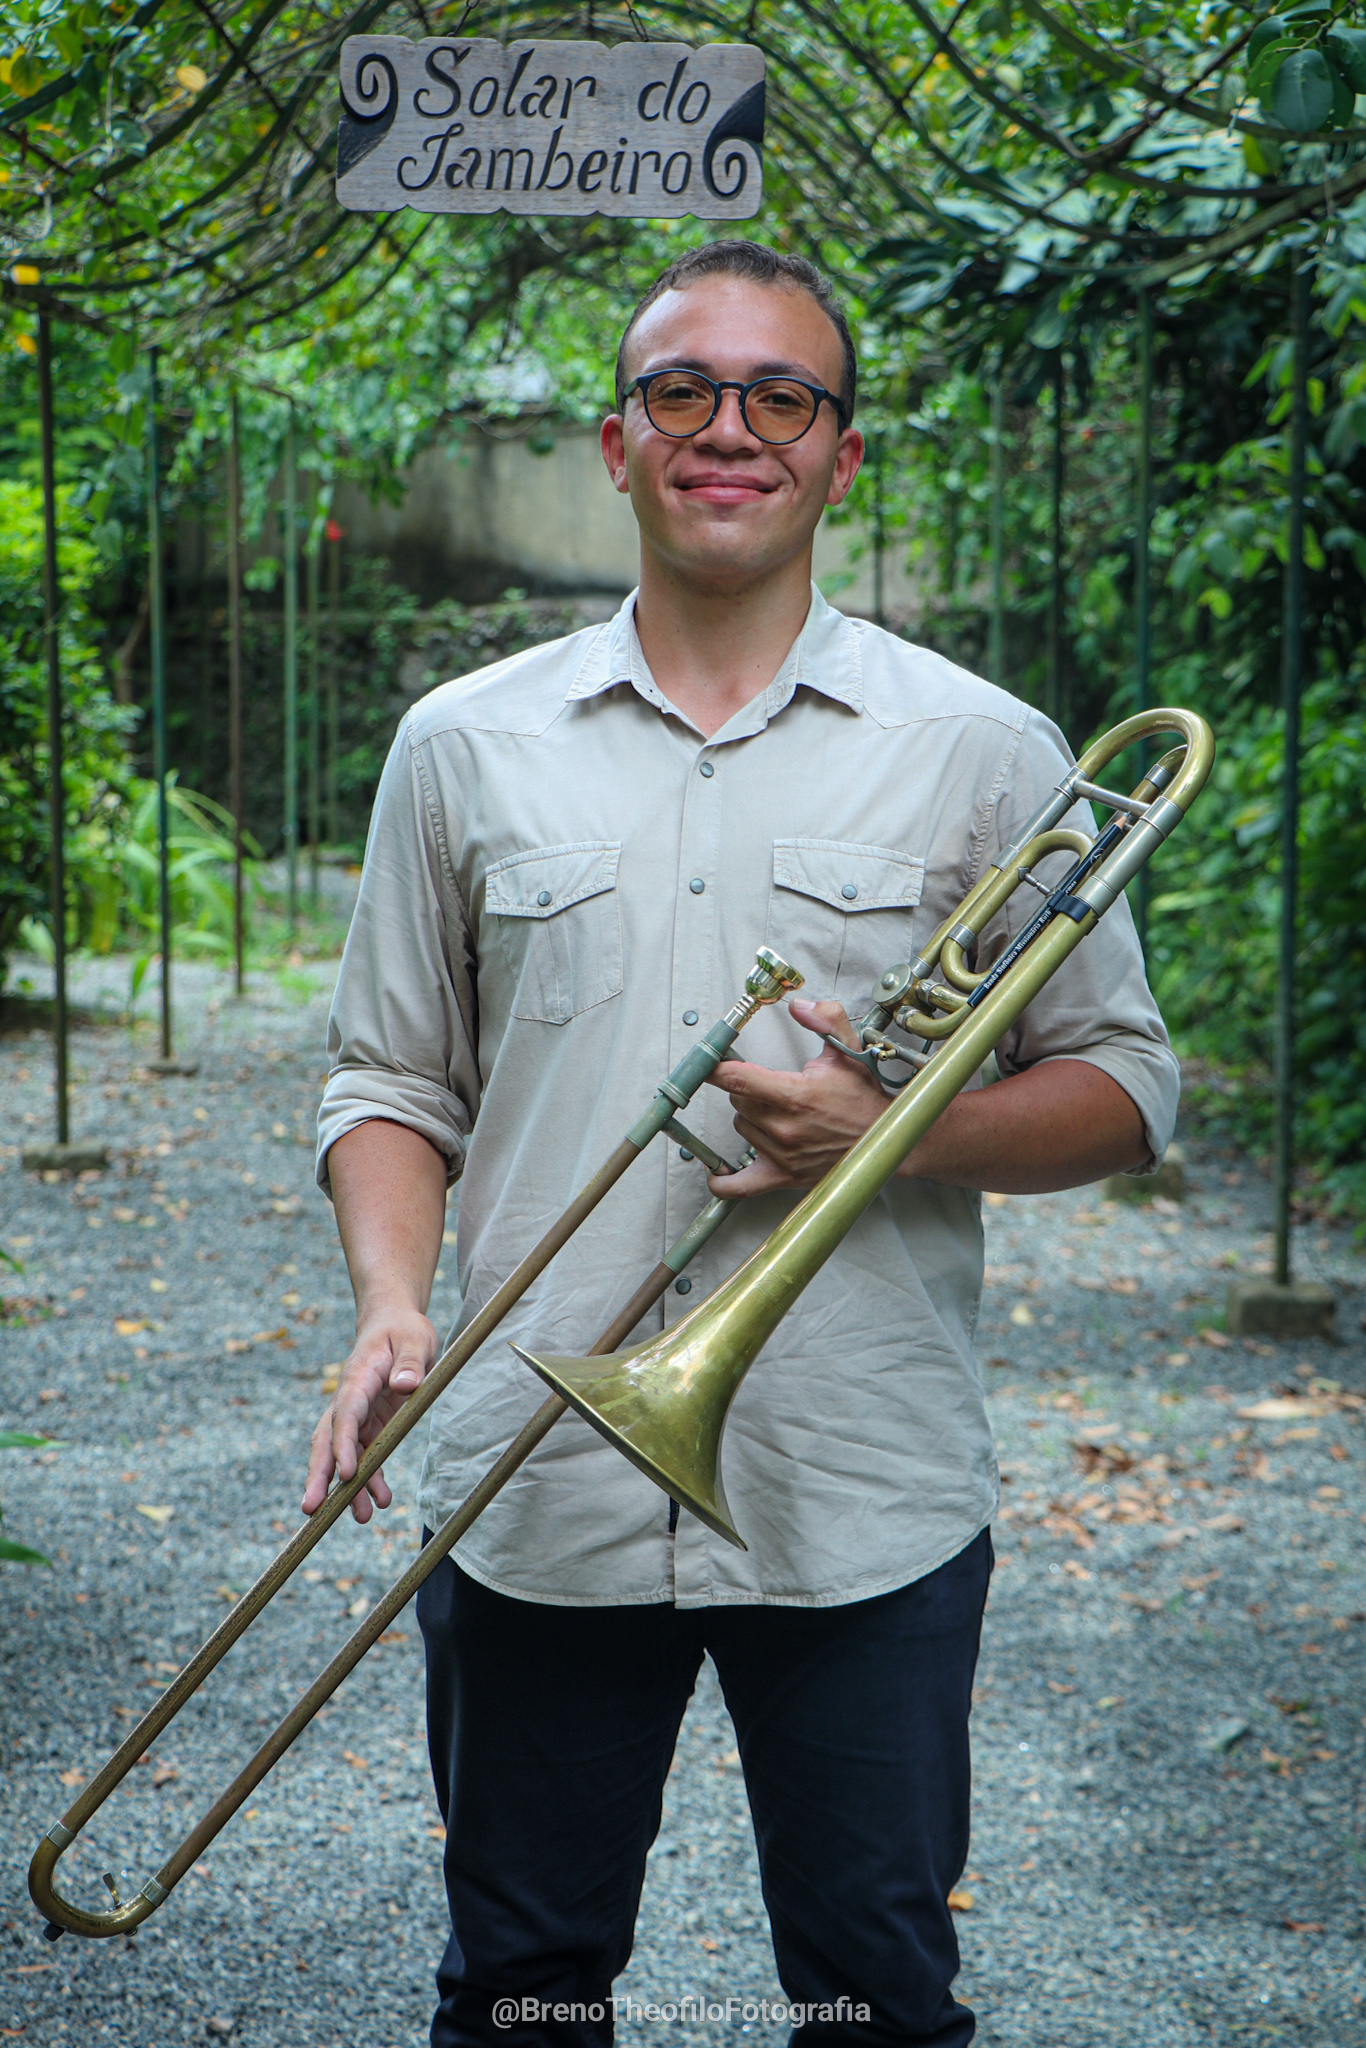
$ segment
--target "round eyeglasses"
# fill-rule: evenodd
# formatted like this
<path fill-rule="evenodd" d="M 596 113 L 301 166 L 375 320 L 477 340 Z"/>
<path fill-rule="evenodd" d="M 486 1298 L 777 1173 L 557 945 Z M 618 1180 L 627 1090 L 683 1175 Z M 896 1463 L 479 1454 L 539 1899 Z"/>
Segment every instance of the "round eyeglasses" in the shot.
<path fill-rule="evenodd" d="M 770 445 L 786 445 L 801 439 L 813 425 L 823 399 L 833 405 L 841 432 L 845 424 L 845 408 L 839 396 L 823 387 L 788 376 L 770 376 L 746 382 L 714 380 L 692 370 L 668 368 L 637 377 L 623 396 L 639 392 L 649 421 L 658 432 L 673 438 L 689 438 L 706 429 L 718 414 L 725 390 L 736 391 L 743 424 L 756 438 Z"/>

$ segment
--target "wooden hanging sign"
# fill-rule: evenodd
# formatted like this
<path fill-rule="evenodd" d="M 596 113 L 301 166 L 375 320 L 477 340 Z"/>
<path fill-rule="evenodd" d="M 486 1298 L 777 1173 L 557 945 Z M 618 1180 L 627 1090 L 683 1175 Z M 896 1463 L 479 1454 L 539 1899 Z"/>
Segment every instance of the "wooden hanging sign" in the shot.
<path fill-rule="evenodd" d="M 430 212 L 670 217 L 749 219 L 761 205 L 765 83 L 763 53 L 746 44 L 601 43 L 434 37 L 415 42 L 399 35 L 351 36 L 342 46 L 336 192 L 340 204 L 354 211 L 389 211 L 405 206 Z"/>

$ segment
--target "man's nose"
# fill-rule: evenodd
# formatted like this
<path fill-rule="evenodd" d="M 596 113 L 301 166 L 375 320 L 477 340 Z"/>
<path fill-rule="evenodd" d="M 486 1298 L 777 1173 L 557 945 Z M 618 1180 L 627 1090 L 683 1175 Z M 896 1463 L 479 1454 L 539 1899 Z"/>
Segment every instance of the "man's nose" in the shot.
<path fill-rule="evenodd" d="M 706 428 L 693 437 L 695 444 L 707 444 L 724 449 L 757 448 L 762 445 L 746 423 L 740 404 L 740 393 L 737 389 L 729 388 L 722 391 L 720 404 L 713 419 Z"/>

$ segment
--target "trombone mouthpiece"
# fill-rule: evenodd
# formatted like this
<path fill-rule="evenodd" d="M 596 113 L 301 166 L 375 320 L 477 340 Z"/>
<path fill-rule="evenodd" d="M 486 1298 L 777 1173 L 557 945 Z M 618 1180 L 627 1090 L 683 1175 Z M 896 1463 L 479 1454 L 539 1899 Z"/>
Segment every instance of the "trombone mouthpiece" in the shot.
<path fill-rule="evenodd" d="M 755 962 L 746 979 L 746 994 L 728 1015 L 727 1022 L 738 1028 L 753 1017 L 761 1007 L 771 1004 L 804 985 L 804 976 L 794 967 L 768 948 L 760 948 L 756 955 Z"/>

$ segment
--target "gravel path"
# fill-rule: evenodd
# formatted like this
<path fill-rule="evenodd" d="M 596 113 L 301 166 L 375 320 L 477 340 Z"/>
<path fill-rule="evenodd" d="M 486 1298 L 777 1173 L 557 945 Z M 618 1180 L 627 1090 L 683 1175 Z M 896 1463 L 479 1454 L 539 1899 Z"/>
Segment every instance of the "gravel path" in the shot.
<path fill-rule="evenodd" d="M 1096 1190 L 988 1205 L 989 1281 L 979 1338 L 1007 1483 L 975 1716 L 976 1824 L 961 1916 L 963 1989 L 992 2048 L 1195 2048 L 1211 2043 L 1366 2044 L 1363 1871 L 1366 1675 L 1363 1264 L 1341 1228 L 1301 1231 L 1302 1269 L 1339 1287 L 1341 1344 L 1228 1345 L 1215 1325 L 1229 1271 L 1267 1258 L 1268 1189 L 1247 1163 L 1192 1144 L 1192 1196 L 1179 1211 L 1100 1206 Z M 294 967 L 235 1004 L 208 968 L 181 971 L 182 1048 L 202 1057 L 197 1080 L 149 1077 L 150 1037 L 107 1028 L 76 1033 L 74 1136 L 107 1138 L 115 1163 L 98 1178 L 46 1182 L 19 1172 L 19 1143 L 50 1134 L 49 1050 L 38 1035 L 0 1039 L 0 1241 L 27 1269 L 2 1276 L 0 1425 L 48 1432 L 62 1447 L 0 1459 L 7 1533 L 52 1555 L 52 1573 L 0 1567 L 0 2039 L 158 2048 L 229 2037 L 244 2048 L 420 2048 L 444 1926 L 437 1817 L 424 1760 L 420 1644 L 410 1615 L 364 1665 L 165 1909 L 134 1942 L 45 1944 L 25 1893 L 26 1860 L 40 1831 L 262 1566 L 295 1523 L 304 1445 L 350 1328 L 345 1272 L 310 1160 L 329 970 Z M 100 1870 L 147 1872 L 416 1547 L 414 1445 L 392 1471 L 399 1500 L 378 1537 L 345 1525 L 226 1665 L 63 1865 L 80 1897 L 100 1896 Z M 685 1723 L 623 1998 L 779 1999 L 732 1733 L 709 1671 Z M 784 2039 L 785 2027 L 623 2018 L 621 2041 Z M 79 971 L 76 1000 L 95 1001 L 91 972 Z M 1282 1413 L 1243 1412 L 1279 1395 Z"/>

